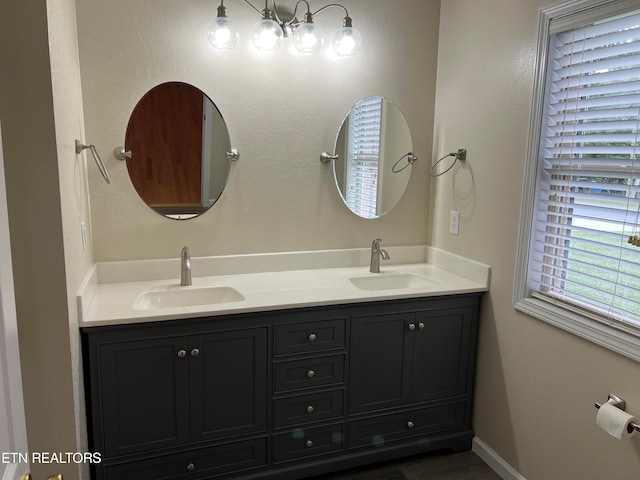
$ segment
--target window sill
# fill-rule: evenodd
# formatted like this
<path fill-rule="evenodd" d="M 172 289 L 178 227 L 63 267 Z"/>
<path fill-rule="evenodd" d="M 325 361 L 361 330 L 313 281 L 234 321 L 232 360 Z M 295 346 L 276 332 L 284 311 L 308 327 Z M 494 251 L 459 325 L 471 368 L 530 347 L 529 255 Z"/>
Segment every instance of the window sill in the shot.
<path fill-rule="evenodd" d="M 529 297 L 525 297 L 514 303 L 514 309 L 544 321 L 555 326 L 636 361 L 640 363 L 640 337 L 626 332 L 539 299 Z"/>

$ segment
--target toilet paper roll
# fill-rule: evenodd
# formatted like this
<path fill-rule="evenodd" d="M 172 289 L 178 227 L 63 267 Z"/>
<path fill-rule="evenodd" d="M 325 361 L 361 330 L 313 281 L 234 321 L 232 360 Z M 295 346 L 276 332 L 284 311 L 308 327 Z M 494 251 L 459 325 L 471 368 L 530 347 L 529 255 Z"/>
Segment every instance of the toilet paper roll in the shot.
<path fill-rule="evenodd" d="M 629 437 L 635 434 L 635 429 L 629 426 L 632 422 L 637 423 L 633 416 L 609 403 L 604 403 L 598 411 L 596 422 L 599 427 L 612 436 L 618 439 L 622 439 L 624 437 Z"/>

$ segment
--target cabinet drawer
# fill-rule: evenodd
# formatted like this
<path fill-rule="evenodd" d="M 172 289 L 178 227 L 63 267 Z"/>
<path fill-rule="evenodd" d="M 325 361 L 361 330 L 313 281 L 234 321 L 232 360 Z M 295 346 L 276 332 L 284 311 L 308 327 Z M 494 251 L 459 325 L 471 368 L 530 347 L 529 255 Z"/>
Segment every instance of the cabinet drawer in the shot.
<path fill-rule="evenodd" d="M 209 478 L 228 473 L 241 471 L 251 468 L 266 465 L 266 438 L 260 438 L 241 442 L 214 447 L 198 449 L 193 451 L 115 465 L 99 468 L 98 480 L 193 480 L 203 478 Z"/>
<path fill-rule="evenodd" d="M 465 402 L 402 412 L 396 414 L 384 415 L 373 418 L 351 422 L 349 426 L 349 448 L 362 447 L 381 447 L 391 442 L 405 438 L 422 435 L 434 432 L 462 426 L 464 421 Z"/>
<path fill-rule="evenodd" d="M 334 390 L 332 391 L 324 392 L 285 398 L 274 400 L 274 426 L 275 428 L 310 422 L 338 418 L 342 417 L 343 413 L 343 398 L 344 394 L 343 390 Z"/>
<path fill-rule="evenodd" d="M 293 431 L 273 436 L 273 459 L 274 463 L 287 461 L 303 457 L 333 452 L 342 450 L 343 446 L 343 424 L 336 424 L 327 426 L 305 429 L 297 429 Z"/>
<path fill-rule="evenodd" d="M 274 389 L 275 393 L 325 385 L 338 384 L 344 382 L 344 355 L 336 355 L 334 356 L 319 357 L 300 360 L 281 362 L 276 363 L 274 367 Z"/>
<path fill-rule="evenodd" d="M 275 355 L 281 355 L 321 351 L 325 350 L 341 348 L 345 348 L 345 339 L 346 319 L 337 319 L 315 322 L 307 322 L 295 324 L 281 325 L 276 327 L 275 338 Z"/>

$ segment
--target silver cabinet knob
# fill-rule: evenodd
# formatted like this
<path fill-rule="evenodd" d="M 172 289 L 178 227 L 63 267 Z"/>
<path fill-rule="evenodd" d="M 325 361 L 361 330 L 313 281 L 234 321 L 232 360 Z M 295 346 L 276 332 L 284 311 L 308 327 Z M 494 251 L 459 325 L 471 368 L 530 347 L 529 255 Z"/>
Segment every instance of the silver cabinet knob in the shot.
<path fill-rule="evenodd" d="M 191 356 L 196 357 L 200 354 L 200 352 L 198 348 L 193 348 L 191 351 Z"/>
<path fill-rule="evenodd" d="M 314 408 L 312 405 L 309 405 L 306 409 L 307 413 L 313 413 L 315 409 Z"/>
<path fill-rule="evenodd" d="M 312 440 L 307 440 L 305 444 L 307 448 L 309 448 L 313 446 L 314 444 Z"/>
<path fill-rule="evenodd" d="M 309 378 L 313 378 L 315 375 L 315 371 L 311 369 L 310 368 L 307 372 L 307 377 Z"/>
<path fill-rule="evenodd" d="M 423 322 L 419 322 L 418 327 L 421 331 L 422 330 L 425 328 L 425 324 Z"/>
<path fill-rule="evenodd" d="M 190 472 L 193 472 L 195 469 L 195 465 L 193 463 L 189 463 L 186 467 L 186 470 Z"/>
<path fill-rule="evenodd" d="M 414 428 L 415 424 L 411 421 L 408 421 L 407 424 L 407 426 L 409 429 Z"/>
<path fill-rule="evenodd" d="M 411 323 L 408 325 L 408 329 L 411 331 L 414 331 L 416 327 L 417 326 L 413 323 Z"/>
<path fill-rule="evenodd" d="M 317 337 L 315 333 L 310 333 L 308 337 L 309 342 L 313 342 L 316 341 Z"/>
<path fill-rule="evenodd" d="M 182 350 L 182 349 L 177 352 L 177 356 L 180 358 L 182 358 L 186 357 L 187 353 L 186 350 Z"/>

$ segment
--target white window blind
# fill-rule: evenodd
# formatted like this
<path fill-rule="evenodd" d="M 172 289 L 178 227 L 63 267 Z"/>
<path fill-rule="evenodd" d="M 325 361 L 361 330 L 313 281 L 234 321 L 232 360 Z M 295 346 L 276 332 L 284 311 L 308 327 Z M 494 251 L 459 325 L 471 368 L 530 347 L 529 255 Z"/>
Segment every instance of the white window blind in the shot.
<path fill-rule="evenodd" d="M 636 11 L 570 30 L 552 34 L 549 46 L 545 94 L 529 260 L 528 285 L 531 295 L 552 301 L 606 323 L 640 335 L 640 247 L 628 242 L 637 236 L 640 210 L 640 142 L 640 12 Z"/>
<path fill-rule="evenodd" d="M 347 168 L 347 174 L 346 203 L 353 212 L 364 218 L 375 218 L 377 214 L 377 204 L 378 176 L 381 142 L 382 98 L 378 97 L 362 99 L 352 109 L 349 116 L 347 147 L 347 157 L 349 161 Z"/>

